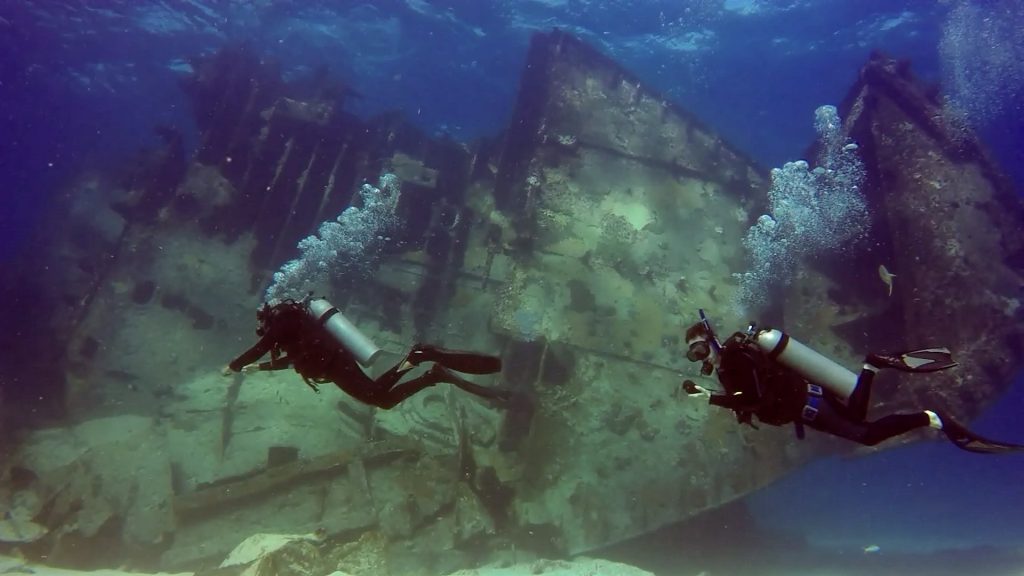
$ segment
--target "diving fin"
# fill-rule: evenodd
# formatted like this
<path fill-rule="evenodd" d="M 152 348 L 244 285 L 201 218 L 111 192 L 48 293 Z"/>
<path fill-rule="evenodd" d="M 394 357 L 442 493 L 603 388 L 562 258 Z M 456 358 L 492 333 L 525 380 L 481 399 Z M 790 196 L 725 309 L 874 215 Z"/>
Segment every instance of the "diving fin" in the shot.
<path fill-rule="evenodd" d="M 454 371 L 471 374 L 490 374 L 500 372 L 502 368 L 502 358 L 473 352 L 449 350 L 430 345 L 420 345 L 414 347 L 406 361 L 414 365 L 427 361 L 434 362 Z"/>
<path fill-rule="evenodd" d="M 508 402 L 512 396 L 512 392 L 503 388 L 490 387 L 479 385 L 464 379 L 453 373 L 441 364 L 435 364 L 428 373 L 440 382 L 447 382 L 455 386 L 464 391 L 486 399 L 494 401 L 500 404 Z"/>
<path fill-rule="evenodd" d="M 1024 450 L 1024 445 L 1020 445 L 996 441 L 984 438 L 972 432 L 954 420 L 944 413 L 938 413 L 939 417 L 942 423 L 942 430 L 950 441 L 960 448 L 969 452 L 992 454 L 1014 452 Z"/>
<path fill-rule="evenodd" d="M 867 363 L 878 368 L 890 368 L 906 372 L 917 373 L 924 373 L 940 371 L 957 366 L 958 362 L 954 361 L 948 348 L 928 348 L 893 354 L 869 354 L 866 359 Z"/>

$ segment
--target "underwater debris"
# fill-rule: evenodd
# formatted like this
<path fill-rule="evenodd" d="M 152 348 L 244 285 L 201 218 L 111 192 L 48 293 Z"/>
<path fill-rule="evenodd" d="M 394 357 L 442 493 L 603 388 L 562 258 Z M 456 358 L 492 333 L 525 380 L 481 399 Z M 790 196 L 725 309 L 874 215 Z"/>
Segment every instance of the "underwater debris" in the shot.
<path fill-rule="evenodd" d="M 358 460 L 366 464 L 387 461 L 409 454 L 415 454 L 420 451 L 415 444 L 396 439 L 385 442 L 381 441 L 369 444 L 359 453 L 339 452 L 302 460 L 298 460 L 266 468 L 256 473 L 222 480 L 213 485 L 202 487 L 197 491 L 176 497 L 173 507 L 176 517 L 184 521 L 202 518 L 229 508 L 241 506 L 248 501 L 297 482 L 305 478 L 338 474 Z"/>

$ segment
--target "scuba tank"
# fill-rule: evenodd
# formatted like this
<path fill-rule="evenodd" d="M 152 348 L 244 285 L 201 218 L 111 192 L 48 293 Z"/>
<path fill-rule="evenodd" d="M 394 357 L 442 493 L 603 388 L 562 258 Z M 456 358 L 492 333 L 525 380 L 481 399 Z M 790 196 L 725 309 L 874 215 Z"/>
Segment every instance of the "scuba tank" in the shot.
<path fill-rule="evenodd" d="M 782 331 L 775 329 L 762 329 L 751 332 L 749 338 L 768 357 L 793 370 L 814 384 L 818 384 L 837 395 L 843 402 L 847 401 L 857 384 L 858 376 L 851 371 L 803 344 Z"/>
<path fill-rule="evenodd" d="M 325 299 L 317 298 L 309 301 L 307 311 L 314 319 L 321 323 L 324 327 L 345 350 L 354 356 L 359 363 L 365 367 L 371 367 L 382 351 L 335 307 Z"/>

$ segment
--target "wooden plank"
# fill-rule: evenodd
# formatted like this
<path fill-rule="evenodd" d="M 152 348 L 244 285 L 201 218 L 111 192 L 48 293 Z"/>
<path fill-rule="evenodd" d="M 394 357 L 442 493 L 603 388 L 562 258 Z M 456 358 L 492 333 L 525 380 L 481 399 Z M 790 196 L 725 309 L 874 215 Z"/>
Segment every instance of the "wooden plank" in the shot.
<path fill-rule="evenodd" d="M 225 480 L 190 493 L 176 496 L 173 504 L 175 516 L 180 520 L 185 521 L 216 514 L 243 505 L 248 500 L 265 495 L 269 492 L 282 490 L 300 481 L 308 481 L 315 478 L 329 477 L 342 473 L 352 462 L 359 461 L 367 465 L 378 465 L 405 456 L 422 454 L 420 447 L 412 441 L 394 440 L 373 443 L 358 451 L 342 451 L 268 468 L 253 475 Z"/>

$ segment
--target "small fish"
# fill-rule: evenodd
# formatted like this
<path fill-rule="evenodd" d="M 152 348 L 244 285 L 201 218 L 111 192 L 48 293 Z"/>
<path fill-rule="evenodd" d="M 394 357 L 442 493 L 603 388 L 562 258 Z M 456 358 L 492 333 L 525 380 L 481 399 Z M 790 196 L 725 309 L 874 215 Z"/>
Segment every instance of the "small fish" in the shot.
<path fill-rule="evenodd" d="M 879 265 L 878 270 L 879 276 L 883 282 L 888 288 L 888 295 L 891 296 L 893 288 L 893 279 L 896 275 L 888 271 L 885 265 Z"/>
<path fill-rule="evenodd" d="M 880 546 L 872 544 L 864 547 L 862 552 L 865 554 L 872 554 L 880 552 Z"/>

